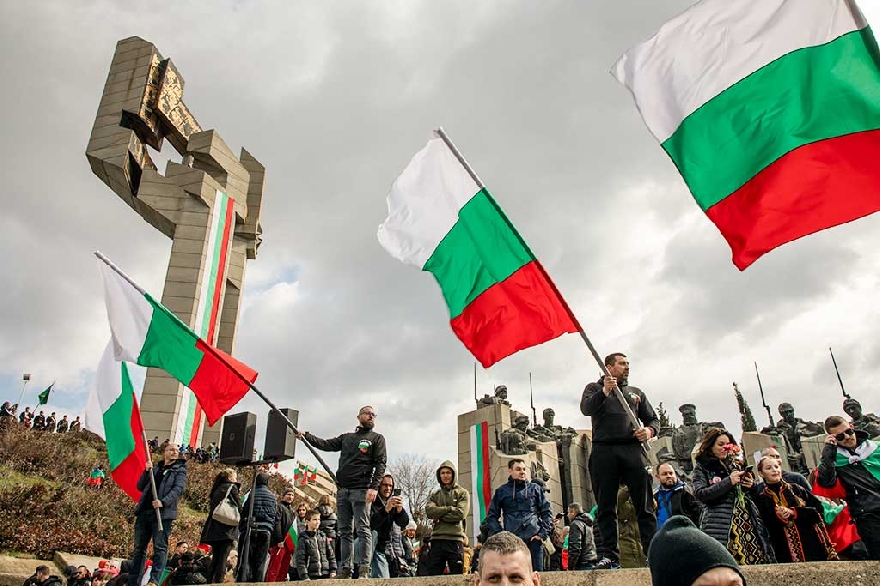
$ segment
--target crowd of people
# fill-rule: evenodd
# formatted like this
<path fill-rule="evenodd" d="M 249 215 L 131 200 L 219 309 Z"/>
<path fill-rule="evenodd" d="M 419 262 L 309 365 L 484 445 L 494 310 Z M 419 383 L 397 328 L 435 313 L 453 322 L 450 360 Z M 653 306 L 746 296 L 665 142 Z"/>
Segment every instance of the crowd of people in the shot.
<path fill-rule="evenodd" d="M 42 409 L 38 411 L 27 406 L 21 413 L 18 413 L 19 405 L 6 401 L 0 407 L 0 419 L 17 421 L 28 428 L 54 433 L 79 432 L 82 428 L 82 423 L 79 416 L 75 417 L 72 421 L 64 414 L 59 421 L 54 411 L 47 416 Z"/>
<path fill-rule="evenodd" d="M 428 496 L 420 539 L 394 478 L 386 472 L 386 439 L 374 429 L 377 413 L 371 405 L 360 408 L 357 429 L 327 440 L 304 431 L 297 436 L 321 451 L 340 451 L 335 498 L 324 496 L 319 503 L 298 501 L 295 490 L 272 494 L 268 469 L 257 472 L 253 491 L 243 496 L 234 468 L 219 471 L 211 488 L 209 512 L 200 539 L 198 560 L 183 556 L 167 560 L 169 536 L 186 483 L 186 458 L 216 456 L 216 447 L 182 451 L 171 442 L 149 442 L 162 458 L 145 470 L 138 486 L 143 492 L 135 510 L 134 551 L 127 563 L 127 586 L 145 585 L 218 583 L 226 581 L 257 582 L 334 578 L 395 577 L 473 573 L 478 585 L 490 557 L 514 555 L 527 561 L 531 576 L 549 570 L 585 571 L 649 566 L 656 584 L 691 584 L 708 572 L 733 584 L 745 584 L 739 567 L 752 564 L 880 558 L 880 454 L 875 443 L 840 415 L 825 419 L 826 441 L 819 466 L 807 477 L 786 470 L 779 452 L 770 447 L 748 462 L 730 431 L 717 427 L 707 430 L 697 447 L 692 478 L 685 483 L 672 463 L 651 468 L 641 445 L 659 433 L 659 421 L 645 392 L 628 384 L 629 361 L 620 352 L 606 357 L 607 374 L 584 389 L 580 410 L 592 419 L 592 447 L 589 464 L 596 505 L 589 512 L 577 501 L 555 515 L 540 479 L 531 479 L 525 460 L 515 457 L 508 461 L 508 480 L 496 488 L 472 549 L 466 535 L 472 495 L 457 482 L 456 466 L 447 460 L 436 469 L 437 488 Z M 705 560 L 667 554 L 692 550 L 705 553 Z M 148 564 L 147 547 L 152 541 L 153 556 Z M 157 498 L 149 482 L 152 474 Z"/>

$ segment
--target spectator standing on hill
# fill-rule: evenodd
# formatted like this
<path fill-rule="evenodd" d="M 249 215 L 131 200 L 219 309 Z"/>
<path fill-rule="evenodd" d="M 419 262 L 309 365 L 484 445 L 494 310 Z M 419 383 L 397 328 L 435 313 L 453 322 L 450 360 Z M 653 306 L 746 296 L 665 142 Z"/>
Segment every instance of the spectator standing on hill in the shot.
<path fill-rule="evenodd" d="M 57 428 L 57 433 L 66 433 L 69 428 L 69 423 L 67 415 L 64 415 L 58 423 Z"/>
<path fill-rule="evenodd" d="M 15 410 L 10 402 L 6 400 L 0 408 L 0 418 L 15 418 Z"/>
<path fill-rule="evenodd" d="M 46 419 L 46 431 L 53 433 L 56 431 L 57 420 L 56 417 L 56 413 L 52 412 Z"/>
<path fill-rule="evenodd" d="M 81 425 L 80 418 L 78 415 L 71 424 L 70 427 L 69 431 L 72 432 L 79 432 L 81 429 Z"/>
<path fill-rule="evenodd" d="M 170 443 L 163 452 L 163 459 L 154 466 L 149 462 L 136 487 L 143 492 L 135 509 L 134 544 L 130 570 L 128 576 L 128 586 L 140 586 L 140 580 L 145 568 L 147 547 L 152 541 L 153 547 L 152 565 L 147 586 L 158 586 L 166 566 L 168 549 L 168 537 L 177 514 L 178 501 L 185 489 L 187 473 L 186 462 L 181 459 L 176 445 Z M 158 499 L 154 500 L 149 475 L 153 475 Z M 160 514 L 162 523 L 161 530 L 157 522 L 156 509 Z"/>
<path fill-rule="evenodd" d="M 235 470 L 230 468 L 224 468 L 217 473 L 210 491 L 209 514 L 201 533 L 200 543 L 210 545 L 212 552 L 211 562 L 206 571 L 205 577 L 210 583 L 215 584 L 223 582 L 226 574 L 226 563 L 234 543 L 238 537 L 238 525 L 227 525 L 213 519 L 211 514 L 224 499 L 235 506 L 241 511 L 241 503 L 240 486 L 237 480 L 237 474 Z"/>
<path fill-rule="evenodd" d="M 38 430 L 44 430 L 46 426 L 46 418 L 44 414 L 43 410 L 40 410 L 38 414 L 33 418 L 33 429 Z"/>
<path fill-rule="evenodd" d="M 32 425 L 33 417 L 33 413 L 29 407 L 25 407 L 24 411 L 19 415 L 19 421 L 23 424 L 29 429 Z"/>
<path fill-rule="evenodd" d="M 325 451 L 340 451 L 339 464 L 336 474 L 337 480 L 337 527 L 340 544 L 339 579 L 351 578 L 353 563 L 357 563 L 359 576 L 369 577 L 371 553 L 373 549 L 373 541 L 370 526 L 371 505 L 376 499 L 380 482 L 384 475 L 387 461 L 385 438 L 373 430 L 377 414 L 372 406 L 366 405 L 359 410 L 357 418 L 359 423 L 354 432 L 341 434 L 335 438 L 324 440 L 307 432 L 301 433 L 298 437 L 306 440 L 318 449 Z M 354 534 L 356 532 L 360 543 L 357 560 L 353 560 L 354 551 Z"/>

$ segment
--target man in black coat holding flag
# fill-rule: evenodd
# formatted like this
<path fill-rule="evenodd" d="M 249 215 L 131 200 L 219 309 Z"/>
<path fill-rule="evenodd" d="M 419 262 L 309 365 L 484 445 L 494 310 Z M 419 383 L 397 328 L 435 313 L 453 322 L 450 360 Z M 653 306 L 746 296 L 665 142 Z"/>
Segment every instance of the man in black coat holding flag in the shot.
<path fill-rule="evenodd" d="M 621 482 L 628 487 L 636 513 L 643 548 L 646 553 L 657 528 L 651 489 L 652 482 L 642 444 L 659 433 L 659 421 L 645 394 L 640 389 L 628 385 L 629 365 L 627 357 L 621 353 L 612 353 L 603 360 L 609 374 L 586 386 L 581 399 L 581 412 L 592 419 L 593 447 L 589 462 L 592 484 L 598 507 L 596 523 L 598 531 L 597 547 L 599 560 L 595 569 L 615 569 L 620 567 L 617 519 L 617 495 Z M 614 395 L 615 387 L 619 388 L 627 405 L 626 409 Z M 633 415 L 642 424 L 636 430 Z"/>

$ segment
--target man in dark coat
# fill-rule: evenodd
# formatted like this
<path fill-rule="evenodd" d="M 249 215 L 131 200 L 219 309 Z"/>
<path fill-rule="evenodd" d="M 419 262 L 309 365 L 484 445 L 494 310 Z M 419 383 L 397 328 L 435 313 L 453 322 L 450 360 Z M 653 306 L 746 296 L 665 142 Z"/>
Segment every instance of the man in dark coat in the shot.
<path fill-rule="evenodd" d="M 593 568 L 597 560 L 596 548 L 592 530 L 593 520 L 583 509 L 579 503 L 573 502 L 568 507 L 567 514 L 570 524 L 568 540 L 568 570 L 589 570 Z"/>
<path fill-rule="evenodd" d="M 552 513 L 550 504 L 546 498 L 543 487 L 530 481 L 525 463 L 521 458 L 514 458 L 508 462 L 509 480 L 497 489 L 492 497 L 486 518 L 489 536 L 505 531 L 511 532 L 526 543 L 531 554 L 533 570 L 537 572 L 543 571 L 543 543 L 552 529 Z M 503 528 L 500 520 L 503 515 Z"/>
<path fill-rule="evenodd" d="M 617 496 L 621 481 L 627 486 L 635 509 L 643 550 L 647 552 L 657 527 L 651 492 L 652 481 L 648 469 L 648 463 L 641 444 L 659 433 L 659 419 L 643 391 L 628 384 L 630 366 L 627 357 L 621 353 L 613 353 L 605 358 L 604 363 L 609 374 L 586 386 L 580 403 L 582 414 L 592 417 L 593 449 L 588 463 L 598 506 L 596 521 L 601 538 L 597 545 L 599 559 L 596 569 L 614 569 L 620 567 L 617 519 Z M 627 405 L 623 405 L 614 395 L 618 387 Z M 633 430 L 632 414 L 643 426 Z"/>
<path fill-rule="evenodd" d="M 256 483 L 254 491 L 248 496 L 242 507 L 242 518 L 239 528 L 242 534 L 239 544 L 239 555 L 240 563 L 239 582 L 264 582 L 264 571 L 277 512 L 277 501 L 275 496 L 268 487 L 269 475 L 263 471 L 256 475 Z M 243 557 L 243 546 L 248 525 L 250 530 L 249 549 L 247 559 Z M 248 518 L 252 499 L 253 503 L 252 517 Z"/>
<path fill-rule="evenodd" d="M 378 578 L 391 578 L 389 563 L 389 544 L 392 538 L 393 525 L 397 525 L 401 529 L 406 527 L 409 522 L 409 517 L 403 506 L 402 496 L 394 495 L 394 478 L 387 474 L 381 480 L 377 500 L 371 508 L 371 529 L 376 532 L 376 538 L 375 549 L 371 565 L 371 577 Z"/>
<path fill-rule="evenodd" d="M 370 527 L 371 504 L 376 500 L 380 481 L 384 475 L 387 461 L 385 438 L 373 430 L 377 414 L 372 406 L 367 405 L 361 408 L 357 417 L 359 424 L 354 432 L 342 434 L 329 440 L 319 438 L 306 431 L 297 436 L 301 439 L 305 439 L 315 447 L 324 451 L 340 451 L 337 473 L 337 527 L 340 546 L 339 579 L 346 579 L 352 576 L 354 532 L 358 535 L 359 542 L 358 571 L 359 577 L 369 577 L 370 567 L 370 555 L 373 550 L 372 533 Z"/>
<path fill-rule="evenodd" d="M 179 452 L 175 444 L 169 444 L 163 452 L 163 460 L 154 467 L 150 461 L 137 484 L 137 488 L 143 492 L 135 509 L 134 546 L 131 558 L 131 570 L 128 575 L 128 586 L 139 586 L 146 562 L 147 545 L 152 541 L 153 545 L 152 564 L 148 586 L 157 586 L 166 567 L 168 548 L 168 539 L 173 522 L 177 517 L 177 509 L 178 501 L 185 489 L 187 470 L 185 460 L 178 458 Z M 151 473 L 155 482 L 158 499 L 153 498 L 150 477 Z M 160 513 L 162 524 L 160 529 L 157 521 L 156 510 Z"/>
<path fill-rule="evenodd" d="M 846 499 L 852 518 L 872 560 L 880 560 L 880 449 L 877 444 L 868 438 L 866 432 L 854 430 L 853 425 L 842 417 L 834 415 L 826 419 L 824 427 L 828 434 L 818 467 L 818 485 L 827 488 L 833 488 L 838 480 L 846 492 Z"/>
<path fill-rule="evenodd" d="M 294 521 L 295 513 L 291 507 L 296 495 L 294 489 L 288 488 L 284 492 L 278 504 L 275 522 L 271 540 L 272 545 L 269 550 L 269 564 L 266 574 L 265 582 L 278 582 L 287 580 L 291 557 L 294 550 L 292 541 L 287 539 L 291 527 Z"/>

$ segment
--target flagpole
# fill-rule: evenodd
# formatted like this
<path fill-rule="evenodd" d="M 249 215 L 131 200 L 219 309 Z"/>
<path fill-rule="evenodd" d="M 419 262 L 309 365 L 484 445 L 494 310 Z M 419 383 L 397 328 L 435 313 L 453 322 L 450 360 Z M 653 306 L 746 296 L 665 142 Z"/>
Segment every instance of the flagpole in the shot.
<path fill-rule="evenodd" d="M 205 348 L 217 359 L 231 370 L 241 382 L 245 384 L 277 414 L 282 418 L 288 428 L 292 430 L 296 435 L 300 435 L 299 431 L 286 415 L 271 401 L 250 381 L 246 378 L 221 355 L 216 350 L 212 345 L 206 343 Z M 95 255 L 99 259 L 137 290 L 141 295 L 147 295 L 147 292 L 139 286 L 117 266 L 99 251 L 95 251 Z M 338 483 L 336 477 L 322 457 L 318 454 L 316 450 L 305 438 L 301 438 L 300 440 L 318 460 L 332 479 L 334 483 Z M 164 309 L 164 306 L 158 305 Z"/>
<path fill-rule="evenodd" d="M 154 502 L 159 500 L 153 472 L 153 468 L 152 457 L 150 453 L 145 430 L 142 430 L 142 437 L 144 441 L 144 446 L 146 454 L 148 467 L 147 470 L 149 476 L 153 499 Z M 161 514 L 159 508 L 154 508 L 157 520 L 157 524 L 160 531 L 163 531 L 163 524 L 161 518 Z M 141 425 L 143 428 L 143 424 L 141 421 Z"/>
<path fill-rule="evenodd" d="M 577 329 L 588 350 L 595 360 L 603 375 L 610 376 L 606 365 L 587 336 L 568 304 L 540 262 L 536 258 L 534 263 L 553 290 L 561 304 Z M 443 141 L 481 190 L 486 187 L 441 126 L 434 130 L 434 134 Z M 613 393 L 627 414 L 634 431 L 643 427 L 625 399 L 619 387 L 615 386 Z M 642 442 L 643 449 L 646 454 L 650 449 L 647 442 Z"/>

